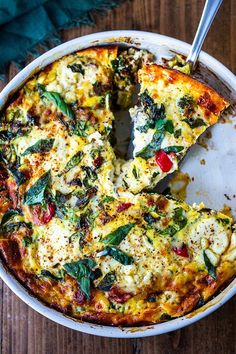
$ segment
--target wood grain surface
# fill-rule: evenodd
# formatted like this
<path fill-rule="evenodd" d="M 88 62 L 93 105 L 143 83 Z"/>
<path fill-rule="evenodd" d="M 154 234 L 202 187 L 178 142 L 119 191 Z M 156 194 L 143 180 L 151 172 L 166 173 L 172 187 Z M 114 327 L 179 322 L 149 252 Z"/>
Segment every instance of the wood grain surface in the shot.
<path fill-rule="evenodd" d="M 231 354 L 236 353 L 236 303 L 234 298 L 213 314 L 195 324 L 183 329 L 165 335 L 135 340 L 127 340 L 102 338 L 84 334 L 71 330 L 54 323 L 40 315 L 26 305 L 11 292 L 6 285 L 0 282 L 0 350 L 2 354 L 111 354 L 167 354 L 172 353 L 191 354 L 195 353 L 208 354 Z M 107 30 L 128 29 L 143 30 L 155 32 L 178 38 L 187 42 L 191 42 L 195 33 L 205 0 L 135 0 L 126 3 L 114 10 L 109 12 L 103 16 L 94 14 L 96 25 L 67 30 L 62 32 L 63 40 L 67 40 L 90 33 Z M 224 0 L 221 8 L 204 44 L 204 50 L 222 62 L 232 71 L 236 74 L 236 0 Z M 17 69 L 12 65 L 9 69 L 9 74 L 5 81 L 0 83 L 0 90 L 17 73 Z"/>

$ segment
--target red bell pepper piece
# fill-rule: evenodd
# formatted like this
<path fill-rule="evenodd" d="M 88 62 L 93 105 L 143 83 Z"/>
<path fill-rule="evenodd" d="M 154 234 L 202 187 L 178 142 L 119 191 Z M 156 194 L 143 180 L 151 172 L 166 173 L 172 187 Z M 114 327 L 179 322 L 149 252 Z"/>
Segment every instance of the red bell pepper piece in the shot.
<path fill-rule="evenodd" d="M 173 165 L 173 163 L 169 157 L 167 153 L 166 153 L 162 150 L 160 150 L 156 152 L 155 157 L 156 162 L 163 172 L 169 172 Z"/>
<path fill-rule="evenodd" d="M 189 256 L 187 247 L 184 243 L 181 247 L 174 247 L 173 250 L 177 255 L 188 258 Z"/>
<path fill-rule="evenodd" d="M 133 204 L 131 203 L 124 203 L 120 204 L 117 208 L 117 212 L 119 213 L 129 208 L 131 208 L 129 207 Z"/>

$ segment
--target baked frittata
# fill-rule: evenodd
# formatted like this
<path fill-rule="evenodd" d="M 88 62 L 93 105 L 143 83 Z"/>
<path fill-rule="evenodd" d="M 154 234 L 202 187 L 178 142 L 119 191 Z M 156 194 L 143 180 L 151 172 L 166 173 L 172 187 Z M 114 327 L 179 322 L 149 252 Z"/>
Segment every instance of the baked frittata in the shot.
<path fill-rule="evenodd" d="M 50 306 L 76 319 L 105 324 L 130 326 L 157 323 L 184 315 L 201 306 L 236 275 L 236 236 L 232 219 L 221 213 L 205 209 L 203 205 L 188 206 L 185 202 L 143 191 L 152 188 L 167 174 L 177 169 L 180 160 L 202 132 L 217 121 L 221 113 L 229 104 L 212 89 L 184 74 L 152 63 L 154 59 L 151 53 L 133 48 L 122 48 L 110 46 L 89 48 L 66 56 L 50 65 L 30 79 L 16 94 L 0 114 L 0 253 L 4 264 L 30 292 Z M 130 107 L 137 81 L 141 84 L 138 104 L 130 110 L 134 125 L 134 159 L 127 161 L 117 158 L 114 149 L 114 109 Z"/>

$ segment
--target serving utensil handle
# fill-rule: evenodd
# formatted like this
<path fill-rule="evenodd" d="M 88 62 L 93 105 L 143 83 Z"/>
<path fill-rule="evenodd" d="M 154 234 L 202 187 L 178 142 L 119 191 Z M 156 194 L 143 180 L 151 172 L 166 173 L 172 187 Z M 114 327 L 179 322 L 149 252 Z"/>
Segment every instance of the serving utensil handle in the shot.
<path fill-rule="evenodd" d="M 195 66 L 205 38 L 213 21 L 218 10 L 223 0 L 206 0 L 203 11 L 194 40 L 191 47 L 190 52 L 187 58 L 187 61 L 190 65 L 193 70 Z"/>

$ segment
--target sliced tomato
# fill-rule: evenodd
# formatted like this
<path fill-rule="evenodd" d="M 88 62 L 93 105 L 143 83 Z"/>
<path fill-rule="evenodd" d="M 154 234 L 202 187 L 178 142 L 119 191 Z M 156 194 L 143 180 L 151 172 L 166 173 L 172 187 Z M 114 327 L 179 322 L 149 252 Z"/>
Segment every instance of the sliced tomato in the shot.
<path fill-rule="evenodd" d="M 99 168 L 103 163 L 104 160 L 102 156 L 99 156 L 96 158 L 95 159 L 93 162 L 94 167 L 95 165 L 95 168 Z"/>
<path fill-rule="evenodd" d="M 32 207 L 32 220 L 35 225 L 43 225 L 48 223 L 52 218 L 55 214 L 56 207 L 54 203 L 50 202 L 49 202 L 46 210 L 43 209 L 41 205 L 39 205 L 39 204 Z"/>
<path fill-rule="evenodd" d="M 173 250 L 177 255 L 188 258 L 189 256 L 187 247 L 184 243 L 181 247 L 174 247 Z"/>
<path fill-rule="evenodd" d="M 117 208 L 117 212 L 119 213 L 125 210 L 126 210 L 131 207 L 132 203 L 124 203 L 120 204 Z"/>
<path fill-rule="evenodd" d="M 173 165 L 173 163 L 168 154 L 163 151 L 164 150 L 160 150 L 156 152 L 155 157 L 156 162 L 163 172 L 169 172 Z"/>

